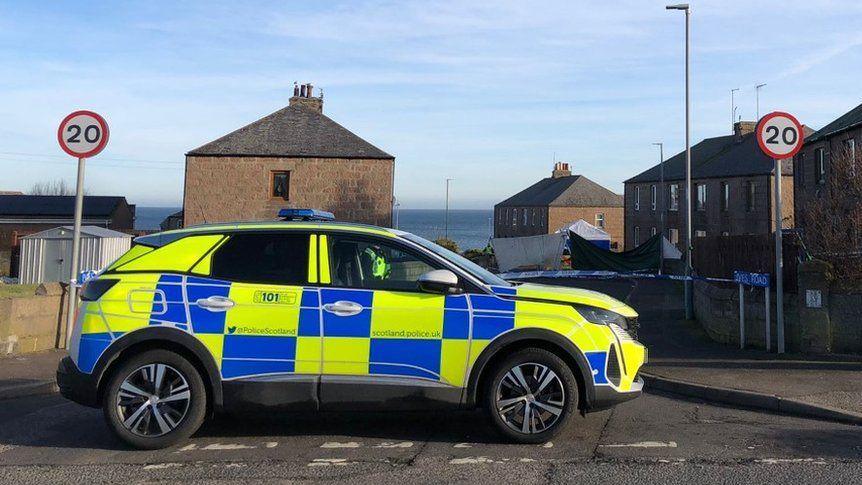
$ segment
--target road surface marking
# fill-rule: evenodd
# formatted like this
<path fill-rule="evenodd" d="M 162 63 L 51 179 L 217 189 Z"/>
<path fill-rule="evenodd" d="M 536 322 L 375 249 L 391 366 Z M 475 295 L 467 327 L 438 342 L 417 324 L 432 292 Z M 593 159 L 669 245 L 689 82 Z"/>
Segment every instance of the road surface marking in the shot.
<path fill-rule="evenodd" d="M 196 450 L 197 448 L 197 444 L 193 443 L 181 448 L 174 453 L 176 453 L 190 451 Z"/>
<path fill-rule="evenodd" d="M 274 448 L 278 446 L 278 442 L 267 442 L 264 444 L 265 448 Z"/>
<path fill-rule="evenodd" d="M 537 460 L 530 458 L 520 458 L 519 461 L 525 463 L 531 462 L 535 462 Z"/>
<path fill-rule="evenodd" d="M 326 459 L 315 459 L 311 462 L 306 465 L 310 467 L 321 466 L 345 466 L 351 464 L 355 462 L 350 462 L 346 459 L 340 458 L 330 458 Z"/>
<path fill-rule="evenodd" d="M 639 442 L 626 444 L 616 444 L 598 445 L 601 447 L 611 448 L 624 447 L 647 448 L 677 448 L 677 443 L 673 441 L 668 442 L 648 441 Z"/>
<path fill-rule="evenodd" d="M 227 444 L 215 443 L 206 446 L 201 449 L 204 450 L 208 450 L 223 451 L 230 450 L 249 449 L 253 449 L 257 447 L 253 446 L 239 444 Z"/>
<path fill-rule="evenodd" d="M 825 465 L 828 463 L 821 458 L 767 458 L 763 459 L 759 459 L 753 460 L 757 463 L 772 465 L 776 464 L 799 463 L 810 463 L 818 465 Z"/>
<path fill-rule="evenodd" d="M 448 462 L 454 465 L 475 464 L 479 464 L 496 463 L 493 459 L 482 456 L 477 457 L 473 457 L 459 458 L 452 459 Z"/>
<path fill-rule="evenodd" d="M 175 467 L 180 467 L 183 465 L 179 463 L 160 463 L 156 464 L 150 464 L 143 467 L 144 470 L 148 470 L 165 469 Z"/>
<path fill-rule="evenodd" d="M 374 448 L 411 448 L 414 442 L 406 441 L 404 442 L 385 442 L 375 445 Z"/>
<path fill-rule="evenodd" d="M 358 448 L 362 446 L 361 443 L 355 442 L 347 442 L 343 443 L 337 442 L 324 442 L 319 448 L 328 448 L 332 449 L 339 448 Z"/>
<path fill-rule="evenodd" d="M 470 443 L 458 443 L 454 445 L 453 444 L 453 448 L 472 448 L 472 444 Z"/>
<path fill-rule="evenodd" d="M 553 442 L 548 442 L 541 445 L 542 448 L 551 448 L 554 446 Z"/>

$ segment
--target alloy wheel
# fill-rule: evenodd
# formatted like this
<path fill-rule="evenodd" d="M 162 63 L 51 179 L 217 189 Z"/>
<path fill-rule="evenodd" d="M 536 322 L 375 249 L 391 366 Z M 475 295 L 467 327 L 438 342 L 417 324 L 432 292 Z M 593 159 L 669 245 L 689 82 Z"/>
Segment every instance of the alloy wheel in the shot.
<path fill-rule="evenodd" d="M 136 435 L 149 438 L 162 436 L 174 430 L 184 419 L 188 411 L 191 398 L 190 388 L 187 380 L 178 370 L 166 364 L 156 363 L 142 366 L 131 373 L 123 380 L 118 393 L 116 402 L 118 415 L 124 427 Z"/>
<path fill-rule="evenodd" d="M 547 366 L 536 363 L 522 363 L 511 368 L 502 378 L 496 390 L 496 410 L 503 422 L 512 429 L 523 434 L 537 434 L 550 429 L 560 418 L 565 408 L 565 393 L 563 383 L 557 374 Z"/>

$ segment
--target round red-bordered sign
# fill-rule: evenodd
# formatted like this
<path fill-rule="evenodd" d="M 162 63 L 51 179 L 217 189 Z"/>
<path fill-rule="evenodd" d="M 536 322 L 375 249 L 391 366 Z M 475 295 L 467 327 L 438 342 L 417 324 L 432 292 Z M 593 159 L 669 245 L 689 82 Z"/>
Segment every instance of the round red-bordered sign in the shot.
<path fill-rule="evenodd" d="M 95 112 L 84 110 L 78 110 L 66 116 L 59 126 L 57 134 L 58 141 L 62 149 L 71 156 L 78 158 L 88 158 L 96 155 L 104 149 L 109 139 L 109 128 L 104 118 Z"/>
<path fill-rule="evenodd" d="M 774 159 L 784 159 L 791 158 L 801 149 L 804 139 L 804 132 L 801 123 L 791 114 L 777 111 L 765 115 L 758 123 L 756 130 L 756 135 L 759 147 L 765 154 Z"/>

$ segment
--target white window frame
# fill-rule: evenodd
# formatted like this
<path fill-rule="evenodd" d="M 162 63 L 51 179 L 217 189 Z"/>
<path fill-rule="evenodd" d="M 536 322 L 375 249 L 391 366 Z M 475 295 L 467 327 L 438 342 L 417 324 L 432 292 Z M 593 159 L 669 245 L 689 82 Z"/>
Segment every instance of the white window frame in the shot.
<path fill-rule="evenodd" d="M 655 184 L 654 184 L 650 186 L 651 204 L 651 211 L 655 211 L 657 207 L 657 188 Z"/>
<path fill-rule="evenodd" d="M 595 226 L 603 229 L 605 228 L 605 214 L 603 213 L 596 213 L 595 218 Z"/>
<path fill-rule="evenodd" d="M 825 184 L 825 175 L 826 171 L 825 164 L 825 148 L 822 147 L 815 150 L 815 182 L 818 184 Z"/>
<path fill-rule="evenodd" d="M 669 211 L 679 211 L 679 183 L 669 184 L 669 196 L 670 202 Z"/>
<path fill-rule="evenodd" d="M 635 189 L 635 197 L 634 210 L 639 212 L 640 208 L 640 186 L 636 186 Z"/>
<path fill-rule="evenodd" d="M 676 228 L 669 228 L 668 231 L 668 237 L 669 241 L 673 244 L 678 244 L 679 242 L 679 230 Z"/>
<path fill-rule="evenodd" d="M 706 211 L 707 201 L 707 185 L 704 183 L 696 183 L 696 211 Z M 701 191 L 703 196 L 701 199 Z"/>

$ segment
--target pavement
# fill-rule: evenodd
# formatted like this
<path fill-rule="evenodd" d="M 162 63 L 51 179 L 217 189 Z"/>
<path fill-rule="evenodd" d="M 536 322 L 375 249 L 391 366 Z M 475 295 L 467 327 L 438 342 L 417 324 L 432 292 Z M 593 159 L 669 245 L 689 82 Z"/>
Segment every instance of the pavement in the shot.
<path fill-rule="evenodd" d="M 55 375 L 59 361 L 66 355 L 66 350 L 51 350 L 14 356 L 8 356 L 0 357 L 0 400 L 26 396 L 58 392 Z"/>

